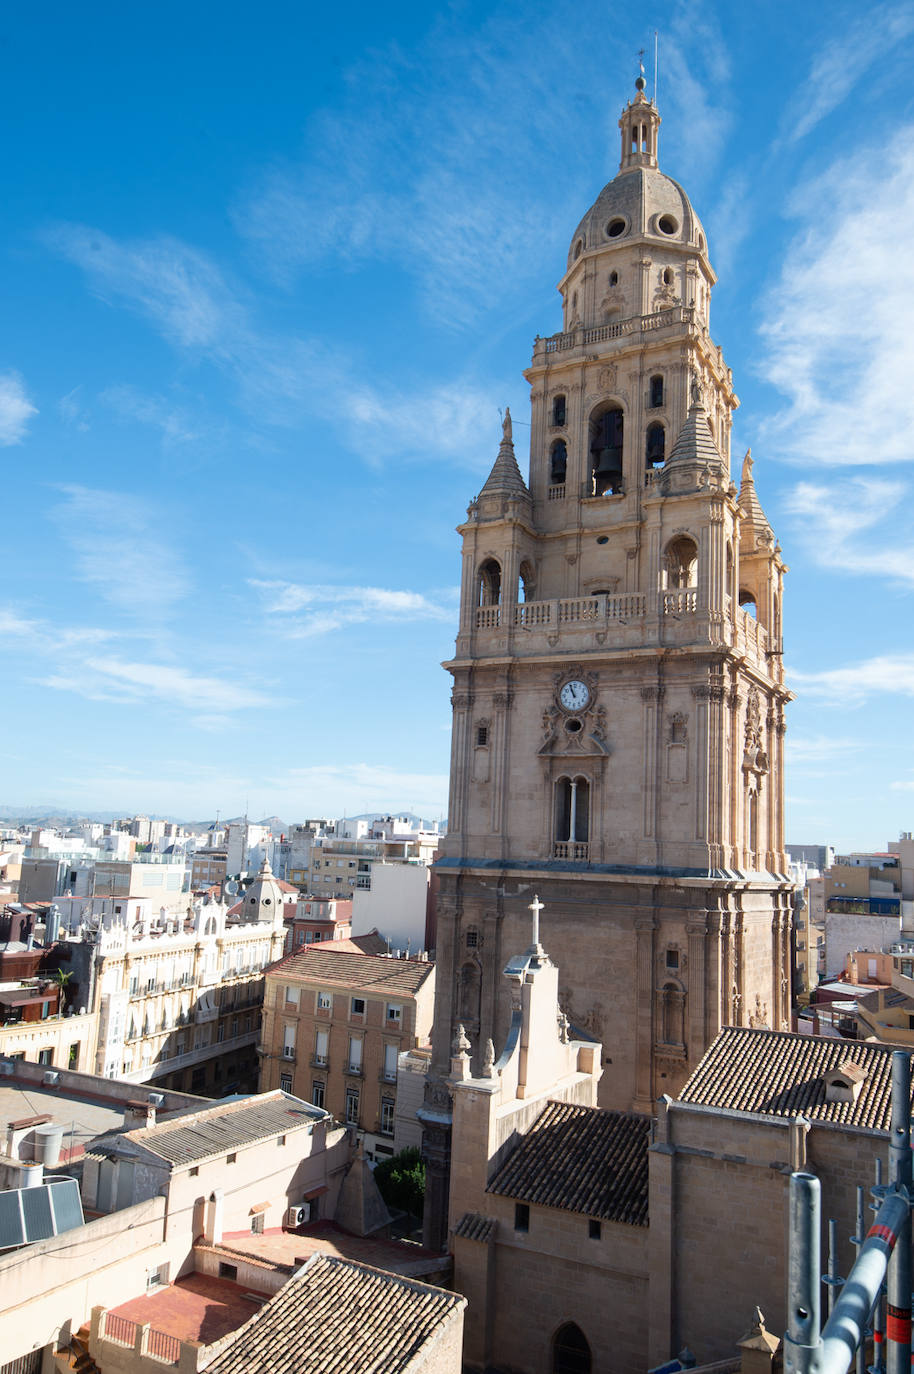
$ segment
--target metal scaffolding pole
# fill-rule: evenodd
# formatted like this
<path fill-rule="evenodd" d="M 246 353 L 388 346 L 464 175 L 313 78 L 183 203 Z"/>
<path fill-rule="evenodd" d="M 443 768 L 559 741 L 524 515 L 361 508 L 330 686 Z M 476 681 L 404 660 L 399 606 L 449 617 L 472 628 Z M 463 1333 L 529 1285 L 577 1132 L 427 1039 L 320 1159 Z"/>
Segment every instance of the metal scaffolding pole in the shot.
<path fill-rule="evenodd" d="M 892 1055 L 892 1129 L 890 1145 L 890 1179 L 874 1222 L 864 1239 L 862 1235 L 862 1203 L 857 1193 L 858 1256 L 824 1327 L 820 1331 L 821 1256 L 820 1251 L 820 1182 L 813 1174 L 796 1172 L 790 1178 L 788 1324 L 784 1342 L 785 1374 L 846 1374 L 854 1354 L 866 1339 L 866 1324 L 874 1305 L 878 1305 L 883 1283 L 889 1273 L 889 1374 L 911 1374 L 911 1161 L 910 1058 L 903 1050 Z M 880 1364 L 878 1333 L 876 1337 L 876 1364 Z"/>
<path fill-rule="evenodd" d="M 909 1209 L 888 1263 L 886 1325 L 886 1374 L 910 1374 L 911 1360 L 911 1221 Z M 910 1060 L 907 1053 L 895 1051 L 892 1057 L 892 1110 L 889 1164 L 889 1185 L 909 1195 L 912 1181 L 910 1102 Z"/>

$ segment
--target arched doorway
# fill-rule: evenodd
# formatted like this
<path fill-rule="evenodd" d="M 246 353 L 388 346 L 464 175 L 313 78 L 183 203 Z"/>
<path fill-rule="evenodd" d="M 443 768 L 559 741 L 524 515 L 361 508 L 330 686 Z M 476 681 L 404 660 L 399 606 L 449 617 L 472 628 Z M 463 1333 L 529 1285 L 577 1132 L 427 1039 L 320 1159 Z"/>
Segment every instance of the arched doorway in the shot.
<path fill-rule="evenodd" d="M 552 1368 L 553 1374 L 590 1374 L 592 1363 L 590 1347 L 583 1333 L 575 1323 L 566 1323 L 556 1333 L 553 1340 L 553 1353 Z"/>

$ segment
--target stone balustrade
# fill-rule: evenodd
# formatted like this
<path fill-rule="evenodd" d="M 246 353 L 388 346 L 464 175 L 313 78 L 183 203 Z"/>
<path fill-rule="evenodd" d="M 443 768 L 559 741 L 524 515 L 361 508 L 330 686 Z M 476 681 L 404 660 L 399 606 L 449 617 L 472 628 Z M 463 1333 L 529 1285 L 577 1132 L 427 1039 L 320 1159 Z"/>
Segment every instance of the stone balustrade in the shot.
<path fill-rule="evenodd" d="M 653 331 L 678 324 L 695 325 L 699 323 L 696 310 L 692 307 L 676 306 L 598 326 L 577 329 L 567 333 L 560 333 L 537 341 L 536 350 L 542 349 L 547 354 Z"/>

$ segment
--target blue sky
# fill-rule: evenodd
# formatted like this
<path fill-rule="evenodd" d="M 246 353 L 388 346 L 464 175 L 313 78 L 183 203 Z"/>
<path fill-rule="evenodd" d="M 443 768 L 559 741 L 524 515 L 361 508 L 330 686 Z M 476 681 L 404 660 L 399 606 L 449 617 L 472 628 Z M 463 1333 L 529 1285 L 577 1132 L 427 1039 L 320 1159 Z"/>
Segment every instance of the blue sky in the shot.
<path fill-rule="evenodd" d="M 511 404 L 522 464 L 531 340 L 560 328 L 558 281 L 574 226 L 618 165 L 617 114 L 631 94 L 636 52 L 660 29 L 661 166 L 684 183 L 707 229 L 718 275 L 711 320 L 738 387 L 733 463 L 751 443 L 758 491 L 789 562 L 785 657 L 797 698 L 790 711 L 789 840 L 875 847 L 914 825 L 911 461 L 914 430 L 914 81 L 914 5 L 743 6 L 472 3 L 329 7 L 164 2 L 154 7 L 52 4 L 8 13 L 0 28 L 5 177 L 0 364 L 5 556 L 0 598 L 5 690 L 0 803 L 207 817 L 215 811 L 300 817 L 394 807 L 441 815 L 447 802 L 449 679 L 438 665 L 452 650 L 460 550 L 454 530 L 498 450 L 501 406 Z"/>

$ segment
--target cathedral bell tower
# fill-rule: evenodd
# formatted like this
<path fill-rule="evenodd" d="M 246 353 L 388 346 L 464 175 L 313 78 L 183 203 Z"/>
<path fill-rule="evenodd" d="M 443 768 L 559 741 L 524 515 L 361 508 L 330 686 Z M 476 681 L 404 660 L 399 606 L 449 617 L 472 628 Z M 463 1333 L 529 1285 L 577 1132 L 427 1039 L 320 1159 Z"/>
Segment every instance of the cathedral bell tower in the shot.
<path fill-rule="evenodd" d="M 683 188 L 658 168 L 659 114 L 639 77 L 634 97 L 621 114 L 621 168 L 576 227 L 561 282 L 563 332 L 535 341 L 529 380 L 532 409 L 529 483 L 516 462 L 509 413 L 493 469 L 459 530 L 463 543 L 460 621 L 453 660 L 453 726 L 448 834 L 439 860 L 438 969 L 432 1067 L 423 1111 L 427 1168 L 427 1243 L 445 1241 L 450 1112 L 447 1076 L 455 1028 L 463 1025 L 477 1072 L 488 1040 L 503 1044 L 511 1014 L 499 977 L 507 958 L 521 944 L 533 893 L 545 902 L 543 937 L 561 971 L 560 1001 L 574 1032 L 603 1042 L 602 1106 L 648 1112 L 660 1093 L 676 1093 L 722 1024 L 790 1027 L 790 894 L 783 831 L 784 685 L 780 636 L 784 561 L 756 494 L 749 454 L 738 490 L 730 474 L 731 419 L 738 402 L 723 354 L 710 335 L 711 292 L 716 281 L 703 228 Z"/>

